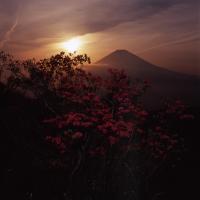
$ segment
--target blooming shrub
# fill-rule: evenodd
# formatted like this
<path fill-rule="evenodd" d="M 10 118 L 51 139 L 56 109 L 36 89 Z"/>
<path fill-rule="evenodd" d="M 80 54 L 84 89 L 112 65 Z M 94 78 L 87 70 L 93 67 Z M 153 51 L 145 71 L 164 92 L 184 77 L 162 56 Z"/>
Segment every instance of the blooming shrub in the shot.
<path fill-rule="evenodd" d="M 94 155 L 95 153 L 106 154 L 113 145 L 118 145 L 119 149 L 123 149 L 128 141 L 133 137 L 136 131 L 137 127 L 142 125 L 148 115 L 148 113 L 141 108 L 141 106 L 136 104 L 133 100 L 136 96 L 132 91 L 132 87 L 127 77 L 123 71 L 114 70 L 110 70 L 110 76 L 105 81 L 99 77 L 96 77 L 80 69 L 78 69 L 80 73 L 75 73 L 73 80 L 77 80 L 72 83 L 70 79 L 66 79 L 62 88 L 59 92 L 65 99 L 69 110 L 63 115 L 50 119 L 44 121 L 45 123 L 54 125 L 57 132 L 54 136 L 47 136 L 48 141 L 52 141 L 54 143 L 55 137 L 59 137 L 62 144 L 66 144 L 65 149 L 59 147 L 59 144 L 56 144 L 62 153 L 70 150 L 70 146 L 79 140 L 83 146 L 88 140 L 91 141 L 87 145 L 87 153 Z M 98 149 L 102 149 L 99 153 Z"/>
<path fill-rule="evenodd" d="M 143 94 L 148 87 L 148 83 L 146 81 L 138 83 L 132 83 L 126 74 L 123 70 L 111 69 L 108 72 L 108 77 L 104 78 L 96 76 L 78 67 L 71 66 L 70 70 L 65 72 L 65 76 L 60 79 L 60 85 L 55 90 L 57 95 L 61 98 L 64 103 L 60 113 L 50 118 L 47 118 L 43 121 L 46 125 L 46 141 L 56 147 L 61 154 L 73 154 L 77 151 L 89 156 L 102 156 L 109 157 L 109 154 L 120 156 L 125 152 L 136 151 L 142 152 L 147 156 L 153 159 L 159 159 L 163 160 L 167 157 L 177 144 L 177 140 L 167 127 L 162 121 L 165 119 L 164 114 L 168 114 L 171 108 L 167 107 L 165 111 L 161 111 L 162 115 L 158 115 L 156 120 L 153 124 L 152 115 L 147 112 L 139 101 L 139 97 Z M 177 114 L 180 108 L 174 104 L 175 109 L 173 114 Z"/>

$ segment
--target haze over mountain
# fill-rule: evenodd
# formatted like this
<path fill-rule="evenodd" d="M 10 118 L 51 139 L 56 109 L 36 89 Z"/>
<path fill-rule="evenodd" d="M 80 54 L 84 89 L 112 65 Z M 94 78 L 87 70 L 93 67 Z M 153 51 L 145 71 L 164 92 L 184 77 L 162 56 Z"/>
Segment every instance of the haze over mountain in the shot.
<path fill-rule="evenodd" d="M 124 69 L 132 80 L 135 79 L 146 80 L 150 82 L 151 86 L 146 93 L 143 100 L 144 100 L 147 106 L 155 107 L 158 106 L 163 98 L 167 98 L 174 99 L 178 98 L 182 99 L 188 104 L 195 106 L 199 106 L 200 98 L 200 77 L 183 74 L 160 67 L 154 65 L 133 54 L 126 50 L 117 50 L 103 58 L 96 63 L 86 67 L 88 70 L 98 74 L 105 75 L 108 68 L 113 68 Z"/>

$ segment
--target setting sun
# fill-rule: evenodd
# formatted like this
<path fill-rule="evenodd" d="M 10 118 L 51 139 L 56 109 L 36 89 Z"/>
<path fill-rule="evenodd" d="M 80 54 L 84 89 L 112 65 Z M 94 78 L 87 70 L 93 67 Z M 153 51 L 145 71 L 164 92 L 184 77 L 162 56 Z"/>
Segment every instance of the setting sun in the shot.
<path fill-rule="evenodd" d="M 72 53 L 76 51 L 80 48 L 81 44 L 81 40 L 78 38 L 73 38 L 68 41 L 62 43 L 62 47 L 66 50 Z"/>

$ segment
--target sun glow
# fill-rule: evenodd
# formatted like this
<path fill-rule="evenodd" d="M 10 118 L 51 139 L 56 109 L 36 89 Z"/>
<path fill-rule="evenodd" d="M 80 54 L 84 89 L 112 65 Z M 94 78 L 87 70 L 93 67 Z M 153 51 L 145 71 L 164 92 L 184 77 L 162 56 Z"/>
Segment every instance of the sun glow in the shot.
<path fill-rule="evenodd" d="M 62 43 L 62 47 L 66 50 L 71 53 L 73 53 L 80 49 L 81 43 L 82 43 L 80 39 L 81 38 L 73 38 L 68 41 Z"/>

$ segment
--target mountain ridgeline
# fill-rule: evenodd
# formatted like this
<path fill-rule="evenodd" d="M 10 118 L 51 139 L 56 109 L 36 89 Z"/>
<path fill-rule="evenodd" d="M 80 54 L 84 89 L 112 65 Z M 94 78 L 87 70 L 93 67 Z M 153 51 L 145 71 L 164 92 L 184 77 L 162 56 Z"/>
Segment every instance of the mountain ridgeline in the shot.
<path fill-rule="evenodd" d="M 154 65 L 125 50 L 117 50 L 103 58 L 94 64 L 87 66 L 86 65 L 86 69 L 94 73 L 101 75 L 106 73 L 107 69 L 112 68 L 122 69 L 125 70 L 129 77 L 133 80 L 139 79 L 140 80 L 145 80 L 149 81 L 151 86 L 143 97 L 142 101 L 149 107 L 155 108 L 159 106 L 163 99 L 181 99 L 187 104 L 194 107 L 200 107 L 200 77 L 189 75 L 184 74 L 173 71 L 160 67 Z"/>

